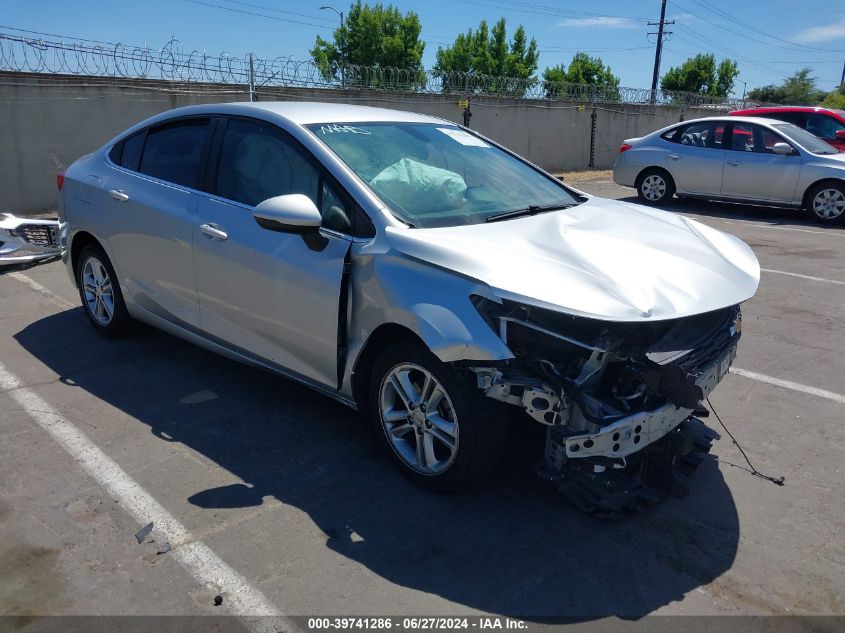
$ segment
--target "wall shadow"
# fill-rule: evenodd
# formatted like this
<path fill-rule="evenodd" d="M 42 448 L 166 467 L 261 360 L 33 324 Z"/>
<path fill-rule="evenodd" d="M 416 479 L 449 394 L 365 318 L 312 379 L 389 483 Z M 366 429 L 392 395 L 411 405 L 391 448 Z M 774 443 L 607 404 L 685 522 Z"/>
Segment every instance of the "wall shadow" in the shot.
<path fill-rule="evenodd" d="M 37 320 L 14 336 L 27 351 L 60 375 L 62 380 L 132 416 L 163 441 L 180 441 L 247 483 L 193 491 L 187 500 L 199 508 L 255 507 L 270 496 L 305 511 L 326 535 L 326 546 L 397 585 L 431 593 L 471 609 L 545 622 L 580 620 L 614 615 L 631 619 L 639 619 L 713 580 L 731 567 L 738 546 L 739 524 L 733 498 L 712 457 L 705 460 L 692 483 L 692 493 L 684 500 L 669 500 L 648 511 L 614 523 L 589 518 L 569 506 L 556 492 L 535 479 L 522 462 L 513 457 L 490 484 L 474 494 L 438 496 L 417 489 L 398 474 L 380 452 L 365 424 L 350 410 L 289 381 L 236 364 L 146 327 L 134 338 L 112 342 L 96 336 L 78 308 Z M 266 548 L 275 536 L 269 534 L 265 542 L 245 543 L 244 547 Z"/>

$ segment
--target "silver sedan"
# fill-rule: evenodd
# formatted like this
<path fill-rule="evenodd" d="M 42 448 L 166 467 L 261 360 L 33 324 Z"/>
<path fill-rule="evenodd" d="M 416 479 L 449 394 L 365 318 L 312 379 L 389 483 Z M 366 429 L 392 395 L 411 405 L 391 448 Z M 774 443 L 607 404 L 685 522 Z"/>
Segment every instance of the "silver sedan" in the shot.
<path fill-rule="evenodd" d="M 673 196 L 753 203 L 806 209 L 821 223 L 845 223 L 845 154 L 793 124 L 754 117 L 726 117 L 691 120 L 667 127 L 640 138 L 625 140 L 613 169 L 615 183 L 635 187 L 641 200 L 648 204 L 661 204 Z"/>
<path fill-rule="evenodd" d="M 502 460 L 510 425 L 520 434 L 539 424 L 539 473 L 588 512 L 610 514 L 632 508 L 658 490 L 678 489 L 676 478 L 686 476 L 715 435 L 692 415 L 729 369 L 741 332 L 740 304 L 756 292 L 760 268 L 750 248 L 736 238 L 684 217 L 580 193 L 486 138 L 443 119 L 382 109 L 315 103 L 260 103 L 194 106 L 168 112 L 134 126 L 67 169 L 60 193 L 60 235 L 64 259 L 90 324 L 105 337 L 125 336 L 139 320 L 219 353 L 296 380 L 365 413 L 390 459 L 414 482 L 438 491 L 482 482 Z"/>

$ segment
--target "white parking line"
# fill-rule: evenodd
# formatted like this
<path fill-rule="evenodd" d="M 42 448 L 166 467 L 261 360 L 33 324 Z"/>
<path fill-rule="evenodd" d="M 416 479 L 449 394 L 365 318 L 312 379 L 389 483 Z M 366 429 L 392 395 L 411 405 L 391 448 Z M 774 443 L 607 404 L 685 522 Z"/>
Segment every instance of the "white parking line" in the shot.
<path fill-rule="evenodd" d="M 731 367 L 730 372 L 743 377 L 780 387 L 827 399 L 841 404 L 845 404 L 845 395 L 798 383 L 735 367 Z"/>
<path fill-rule="evenodd" d="M 74 308 L 78 305 L 70 302 L 59 296 L 30 277 L 20 272 L 10 272 L 9 276 L 27 285 L 37 292 L 48 297 L 61 306 L 65 308 Z"/>
<path fill-rule="evenodd" d="M 815 230 L 790 227 L 777 226 L 769 224 L 742 220 L 737 221 L 721 220 L 719 221 L 725 224 L 737 224 L 746 225 L 775 230 L 798 232 L 823 235 L 834 237 L 845 237 L 845 233 L 840 231 L 830 230 Z"/>
<path fill-rule="evenodd" d="M 79 465 L 82 469 L 108 492 L 133 518 L 140 526 L 153 521 L 156 541 L 160 543 L 169 542 L 172 546 L 172 553 L 184 569 L 201 584 L 214 593 L 225 593 L 226 597 L 224 604 L 229 612 L 242 618 L 246 626 L 256 633 L 265 633 L 297 630 L 283 613 L 259 590 L 253 586 L 200 540 L 194 540 L 186 527 L 160 504 L 82 432 L 37 394 L 24 386 L 21 380 L 0 362 L 0 390 L 12 399 L 33 421 L 53 438 Z"/>
<path fill-rule="evenodd" d="M 840 285 L 845 285 L 845 281 L 842 281 L 824 278 L 812 276 L 789 272 L 771 269 L 761 268 L 762 272 L 777 274 L 800 278 L 819 282 L 830 283 Z"/>

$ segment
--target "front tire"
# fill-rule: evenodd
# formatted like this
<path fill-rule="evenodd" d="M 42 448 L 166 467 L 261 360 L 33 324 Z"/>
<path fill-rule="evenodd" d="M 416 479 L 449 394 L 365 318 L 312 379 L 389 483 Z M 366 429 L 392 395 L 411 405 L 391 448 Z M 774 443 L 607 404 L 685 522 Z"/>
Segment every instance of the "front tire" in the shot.
<path fill-rule="evenodd" d="M 107 256 L 98 246 L 87 245 L 80 254 L 77 267 L 77 284 L 84 312 L 88 320 L 97 332 L 106 337 L 113 338 L 124 337 L 132 332 L 134 323 L 126 308 L 115 272 Z"/>
<path fill-rule="evenodd" d="M 376 360 L 372 370 L 369 393 L 369 416 L 379 441 L 394 463 L 405 476 L 421 487 L 436 492 L 447 492 L 474 487 L 490 474 L 501 459 L 507 431 L 507 420 L 501 405 L 485 397 L 469 380 L 461 381 L 451 367 L 443 363 L 427 350 L 411 345 L 404 344 L 386 349 Z"/>
<path fill-rule="evenodd" d="M 815 220 L 823 224 L 845 224 L 845 185 L 833 182 L 817 184 L 809 194 L 807 207 Z"/>
<path fill-rule="evenodd" d="M 651 205 L 656 205 L 665 203 L 672 199 L 675 192 L 675 185 L 671 176 L 663 169 L 652 168 L 644 171 L 638 178 L 636 185 L 638 196 L 643 203 Z"/>

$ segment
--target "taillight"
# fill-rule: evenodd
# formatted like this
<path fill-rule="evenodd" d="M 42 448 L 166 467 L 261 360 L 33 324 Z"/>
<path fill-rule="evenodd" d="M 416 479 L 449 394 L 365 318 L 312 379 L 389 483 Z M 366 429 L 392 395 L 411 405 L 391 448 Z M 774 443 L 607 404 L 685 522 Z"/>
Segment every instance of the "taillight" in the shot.
<path fill-rule="evenodd" d="M 59 191 L 61 191 L 64 183 L 65 177 L 65 172 L 60 172 L 56 175 L 57 187 Z"/>
<path fill-rule="evenodd" d="M 625 143 L 621 145 L 619 149 L 619 153 L 623 153 L 628 150 L 632 148 L 632 145 Z"/>

